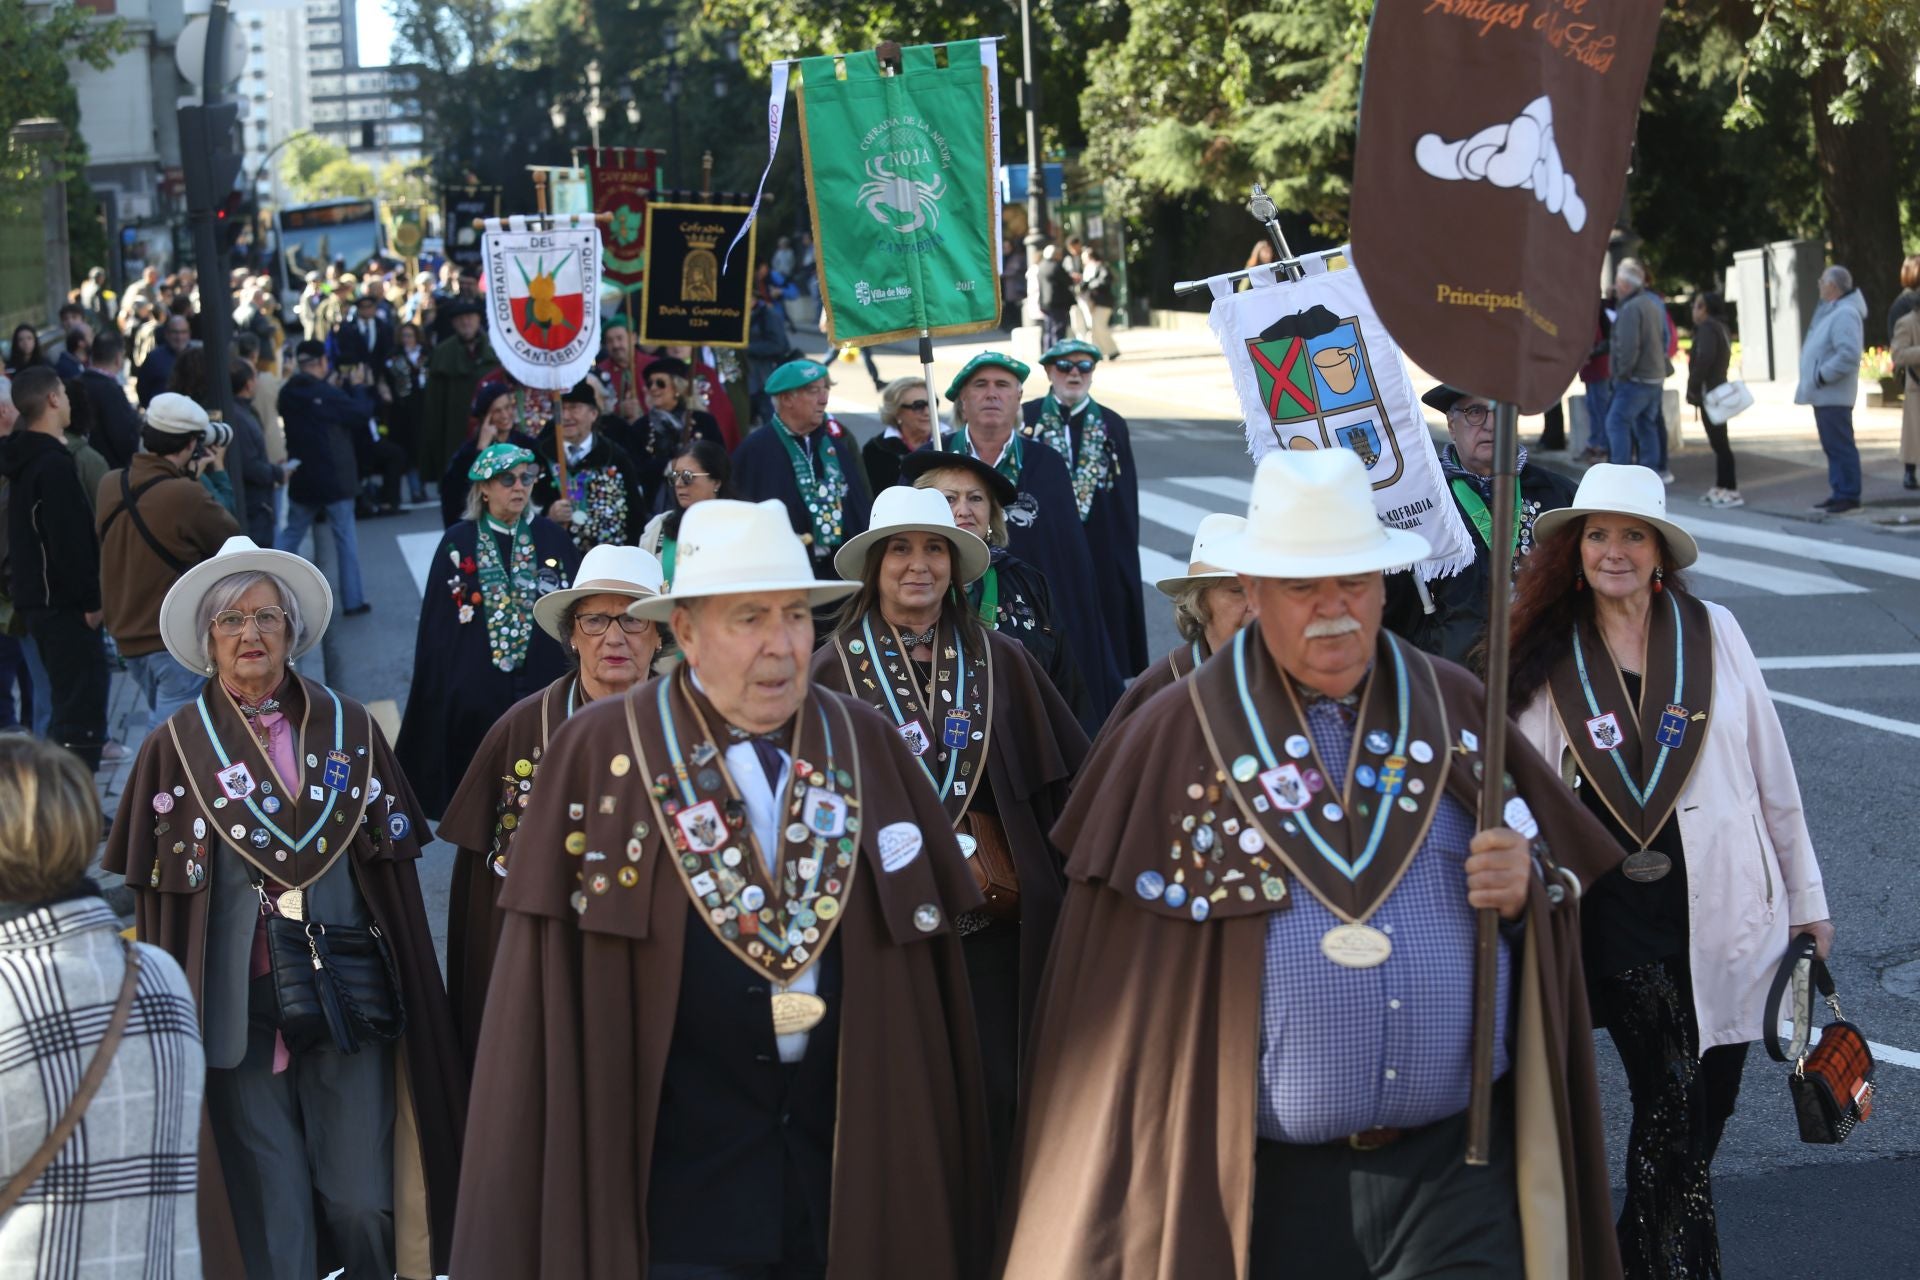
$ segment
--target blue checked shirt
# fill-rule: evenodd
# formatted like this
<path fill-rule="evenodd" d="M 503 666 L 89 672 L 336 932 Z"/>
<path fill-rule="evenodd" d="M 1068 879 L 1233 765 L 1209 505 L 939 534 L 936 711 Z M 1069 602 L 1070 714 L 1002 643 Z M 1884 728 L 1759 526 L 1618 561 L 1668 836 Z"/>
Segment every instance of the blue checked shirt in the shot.
<path fill-rule="evenodd" d="M 1260 1138 L 1315 1145 L 1374 1127 L 1413 1128 L 1440 1121 L 1467 1108 L 1470 1079 L 1475 912 L 1467 903 L 1464 864 L 1475 820 L 1452 796 L 1442 796 L 1425 840 L 1406 873 L 1368 923 L 1388 935 L 1393 949 L 1385 962 L 1370 969 L 1346 969 L 1326 959 L 1320 949 L 1321 936 L 1341 922 L 1296 879 L 1289 884 L 1289 903 L 1268 915 L 1262 990 L 1257 1125 Z M 1345 768 L 1352 728 L 1335 703 L 1315 699 L 1307 707 L 1308 729 L 1329 771 Z M 1507 1031 L 1512 958 L 1504 934 L 1499 951 L 1495 1078 L 1508 1071 Z"/>

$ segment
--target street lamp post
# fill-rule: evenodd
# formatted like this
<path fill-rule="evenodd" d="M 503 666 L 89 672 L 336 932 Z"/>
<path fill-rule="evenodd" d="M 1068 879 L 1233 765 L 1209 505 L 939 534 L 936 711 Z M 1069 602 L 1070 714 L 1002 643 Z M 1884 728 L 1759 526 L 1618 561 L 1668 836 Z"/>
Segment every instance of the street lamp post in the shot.
<path fill-rule="evenodd" d="M 1020 17 L 1023 51 L 1021 102 L 1024 109 L 1028 164 L 1028 199 L 1029 232 L 1024 241 L 1030 248 L 1048 243 L 1047 202 L 1039 125 L 1040 90 L 1036 76 L 1036 50 L 1030 0 L 1020 0 Z"/>

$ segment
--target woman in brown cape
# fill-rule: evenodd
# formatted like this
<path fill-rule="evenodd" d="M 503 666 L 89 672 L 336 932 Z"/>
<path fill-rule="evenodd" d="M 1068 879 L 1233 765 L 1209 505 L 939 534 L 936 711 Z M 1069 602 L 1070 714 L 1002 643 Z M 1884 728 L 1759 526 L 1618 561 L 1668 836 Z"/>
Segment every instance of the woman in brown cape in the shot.
<path fill-rule="evenodd" d="M 446 1269 L 468 1083 L 425 914 L 416 868 L 424 827 L 408 781 L 366 708 L 292 671 L 291 661 L 320 641 L 333 607 L 326 580 L 308 561 L 237 538 L 177 580 L 160 608 L 161 635 L 174 659 L 212 677 L 200 697 L 171 716 L 143 745 L 103 855 L 103 869 L 124 876 L 135 895 L 137 936 L 169 951 L 183 965 L 198 1003 L 208 1068 L 198 1176 L 200 1232 L 207 1276 L 304 1280 L 344 1265 L 349 1275 L 431 1277 Z M 397 1041 L 361 1036 L 355 1049 L 287 1043 L 263 940 L 270 914 L 307 922 L 309 938 L 323 925 L 379 930 L 389 947 L 405 1025 Z"/>
<path fill-rule="evenodd" d="M 1465 670 L 1421 654 L 1381 629 L 1382 570 L 1425 558 L 1425 540 L 1380 523 L 1357 455 L 1333 450 L 1269 455 L 1257 471 L 1247 529 L 1214 562 L 1242 573 L 1261 613 L 1222 654 L 1149 702 L 1091 760 L 1053 837 L 1068 853 L 1068 893 L 1036 1017 L 1008 1204 L 1005 1280 L 1313 1277 L 1318 1280 L 1458 1274 L 1550 1280 L 1613 1280 L 1619 1273 L 1579 954 L 1578 891 L 1618 860 L 1603 833 L 1523 740 L 1510 742 L 1503 826 L 1476 831 L 1485 693 Z M 1464 1167 L 1476 909 L 1500 912 L 1495 1104 L 1489 1167 Z"/>
<path fill-rule="evenodd" d="M 1219 569 L 1209 561 L 1210 546 L 1237 535 L 1245 528 L 1245 518 L 1223 513 L 1205 515 L 1197 529 L 1186 574 L 1158 580 L 1156 588 L 1172 600 L 1176 627 L 1183 642 L 1136 676 L 1102 726 L 1094 746 L 1114 734 L 1120 725 L 1155 694 L 1183 679 L 1230 640 L 1253 616 L 1252 606 L 1236 574 Z"/>
<path fill-rule="evenodd" d="M 996 1165 L 1003 1165 L 1011 1142 L 1021 1052 L 1063 892 L 1060 856 L 1045 836 L 1066 804 L 1069 787 L 1088 750 L 1085 732 L 1026 649 L 1010 637 L 986 630 L 965 603 L 964 588 L 988 567 L 987 544 L 956 526 L 945 499 L 937 491 L 897 486 L 878 495 L 869 528 L 835 553 L 836 570 L 861 588 L 845 605 L 838 627 L 814 656 L 812 678 L 817 686 L 850 694 L 871 706 L 894 725 L 948 814 L 987 906 L 959 919 L 986 1074 Z"/>
<path fill-rule="evenodd" d="M 783 505 L 715 499 L 687 512 L 672 595 L 635 603 L 638 615 L 670 622 L 688 660 L 673 673 L 581 710 L 556 732 L 517 840 L 476 1075 L 477 1124 L 467 1149 L 452 1273 L 466 1280 L 564 1276 L 581 1280 L 664 1280 L 737 1275 L 855 1280 L 908 1275 L 934 1280 L 983 1278 L 990 1260 L 992 1187 L 977 1042 L 955 917 L 981 905 L 942 808 L 892 728 L 861 703 L 807 684 L 813 606 L 845 597 L 847 584 L 819 582 Z"/>
<path fill-rule="evenodd" d="M 447 986 L 460 1026 L 462 1043 L 471 1062 L 479 1041 L 479 1027 L 501 919 L 496 900 L 507 873 L 514 832 L 530 801 L 539 763 L 554 730 L 579 708 L 600 699 L 621 694 L 648 677 L 661 641 L 655 623 L 626 615 L 629 604 L 664 591 L 662 568 L 654 556 L 638 548 L 601 544 L 584 555 L 573 587 L 548 593 L 534 603 L 534 621 L 568 653 L 568 674 L 514 705 L 488 732 L 436 829 L 439 838 L 458 847 L 449 897 L 447 928 Z"/>

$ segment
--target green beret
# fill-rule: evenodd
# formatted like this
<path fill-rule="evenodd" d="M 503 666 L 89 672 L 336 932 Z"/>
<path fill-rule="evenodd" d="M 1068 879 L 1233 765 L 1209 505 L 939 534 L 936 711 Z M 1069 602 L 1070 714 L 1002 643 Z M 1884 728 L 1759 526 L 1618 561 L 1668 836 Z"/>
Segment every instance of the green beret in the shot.
<path fill-rule="evenodd" d="M 536 462 L 535 455 L 524 447 L 510 443 L 503 442 L 491 445 L 480 452 L 468 470 L 467 477 L 470 481 L 484 482 L 507 470 L 520 464 Z"/>
<path fill-rule="evenodd" d="M 779 366 L 769 377 L 764 387 L 765 394 L 776 395 L 806 387 L 828 376 L 828 370 L 823 364 L 807 359 L 796 359 Z"/>
<path fill-rule="evenodd" d="M 1077 339 L 1067 339 L 1056 343 L 1041 355 L 1042 364 L 1049 363 L 1057 359 L 1076 357 L 1087 357 L 1097 363 L 1103 358 L 1102 352 L 1093 344 Z"/>
<path fill-rule="evenodd" d="M 1030 367 L 1012 356 L 994 351 L 985 351 L 975 356 L 966 363 L 948 386 L 945 395 L 949 402 L 956 402 L 960 391 L 982 367 L 995 366 L 1004 368 L 1011 372 L 1017 381 L 1024 383 L 1030 373 Z"/>
<path fill-rule="evenodd" d="M 631 329 L 631 324 L 624 312 L 618 312 L 610 317 L 605 318 L 602 322 L 602 330 L 621 329 Z"/>

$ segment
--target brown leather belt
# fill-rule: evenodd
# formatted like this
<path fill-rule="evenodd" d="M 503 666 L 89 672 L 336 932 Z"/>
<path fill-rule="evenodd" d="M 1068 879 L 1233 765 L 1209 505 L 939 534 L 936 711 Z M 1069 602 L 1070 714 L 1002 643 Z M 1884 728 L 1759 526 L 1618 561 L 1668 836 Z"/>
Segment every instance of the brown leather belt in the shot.
<path fill-rule="evenodd" d="M 1343 1146 L 1358 1152 L 1376 1151 L 1391 1146 L 1417 1130 L 1409 1130 L 1387 1127 L 1376 1127 L 1367 1130 L 1350 1134 L 1345 1139 L 1336 1139 L 1326 1145 L 1333 1146 Z"/>

